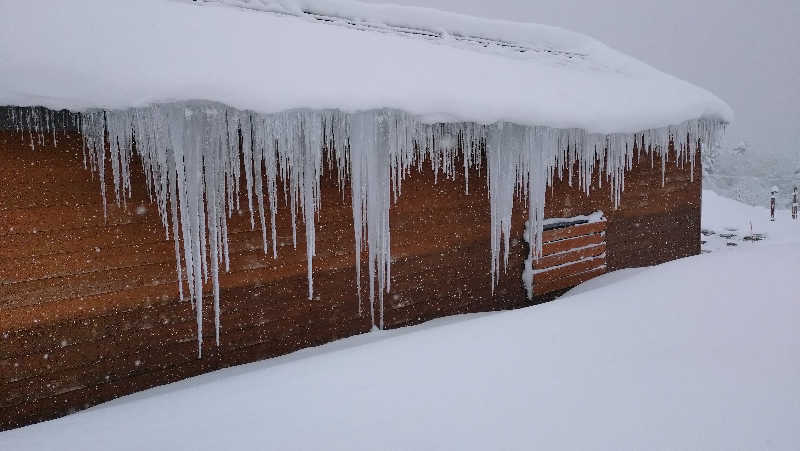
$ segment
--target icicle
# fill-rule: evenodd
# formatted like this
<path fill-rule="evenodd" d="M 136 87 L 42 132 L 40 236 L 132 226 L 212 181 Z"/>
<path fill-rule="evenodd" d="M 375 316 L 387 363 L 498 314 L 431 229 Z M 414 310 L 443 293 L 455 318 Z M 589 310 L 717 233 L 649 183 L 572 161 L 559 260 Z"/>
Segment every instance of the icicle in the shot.
<path fill-rule="evenodd" d="M 320 206 L 321 147 L 321 125 L 311 112 L 301 113 L 299 120 L 299 133 L 298 140 L 300 144 L 298 160 L 302 161 L 302 181 L 301 190 L 302 202 L 301 206 L 304 213 L 308 279 L 308 298 L 313 300 L 313 258 L 316 254 L 315 221 L 315 216 Z"/>
<path fill-rule="evenodd" d="M 372 123 L 366 113 L 362 113 L 353 116 L 351 120 L 350 152 L 351 196 L 354 230 L 356 282 L 359 305 L 359 316 L 362 312 L 361 301 L 361 264 L 362 244 L 364 240 L 363 234 L 365 229 L 365 207 L 367 192 L 367 155 L 371 149 L 375 149 L 374 140 L 374 134 L 372 130 Z M 370 304 L 370 311 L 372 319 L 371 323 L 374 325 L 374 310 Z"/>
<path fill-rule="evenodd" d="M 509 243 L 514 194 L 515 187 L 517 180 L 517 171 L 524 145 L 525 133 L 525 128 L 514 124 L 500 124 L 490 127 L 486 150 L 488 166 L 488 175 L 490 210 L 491 281 L 492 293 L 497 283 L 501 265 L 499 256 L 501 248 L 504 249 L 502 262 L 505 266 L 508 261 Z"/>
<path fill-rule="evenodd" d="M 252 133 L 253 126 L 252 123 L 252 114 L 247 117 L 247 123 L 239 122 L 238 132 L 241 136 L 242 150 L 242 155 L 244 164 L 246 180 L 248 207 L 250 218 L 251 230 L 255 228 L 253 201 L 253 170 L 254 162 L 252 144 L 253 144 Z"/>
<path fill-rule="evenodd" d="M 219 271 L 230 269 L 228 219 L 239 207 L 241 182 L 245 182 L 251 225 L 254 229 L 257 211 L 265 255 L 271 240 L 273 258 L 279 257 L 276 224 L 279 179 L 292 221 L 293 244 L 297 246 L 297 221 L 302 218 L 305 234 L 309 299 L 314 299 L 313 259 L 316 254 L 316 224 L 322 203 L 320 183 L 325 162 L 329 170 L 336 164 L 340 189 L 349 177 L 354 228 L 355 272 L 359 314 L 361 310 L 361 253 L 366 249 L 369 280 L 370 316 L 375 327 L 384 327 L 384 296 L 391 288 L 390 206 L 402 195 L 402 181 L 429 160 L 437 182 L 440 175 L 453 181 L 463 169 L 465 189 L 469 193 L 469 170 L 480 170 L 485 156 L 490 209 L 491 289 L 497 285 L 501 270 L 508 265 L 511 225 L 515 196 L 520 196 L 527 205 L 528 215 L 525 236 L 530 245 L 522 279 L 531 297 L 535 262 L 541 256 L 545 194 L 555 175 L 573 185 L 573 170 L 579 189 L 589 194 L 596 176 L 598 188 L 608 182 L 614 207 L 620 204 L 625 187 L 625 174 L 643 154 L 661 158 L 663 183 L 671 143 L 679 165 L 689 160 L 692 173 L 696 151 L 717 141 L 725 124 L 703 119 L 635 134 L 597 135 L 574 129 L 557 129 L 500 123 L 490 125 L 464 124 L 425 124 L 407 114 L 389 109 L 347 114 L 336 111 L 297 111 L 268 115 L 239 111 L 211 102 L 186 102 L 122 111 L 94 111 L 62 117 L 35 109 L 9 109 L 10 120 L 20 132 L 27 131 L 31 146 L 51 135 L 55 146 L 55 129 L 71 120 L 82 131 L 84 165 L 98 174 L 106 214 L 105 161 L 109 157 L 117 204 L 131 196 L 131 157 L 135 152 L 143 166 L 148 193 L 157 206 L 167 236 L 173 238 L 179 297 L 184 300 L 184 278 L 196 316 L 199 354 L 203 344 L 203 289 L 211 278 L 216 341 L 220 340 L 220 300 Z M 267 207 L 271 232 L 267 234 Z"/>
<path fill-rule="evenodd" d="M 267 181 L 270 216 L 271 234 L 273 254 L 273 258 L 277 260 L 277 251 L 278 245 L 276 231 L 277 197 L 277 169 L 278 161 L 276 156 L 277 148 L 277 139 L 275 135 L 275 124 L 272 120 L 267 123 L 268 130 L 265 138 L 263 160 L 266 171 L 265 173 Z"/>
<path fill-rule="evenodd" d="M 257 125 L 253 123 L 253 115 L 250 116 L 251 133 L 253 144 L 253 168 L 254 188 L 256 196 L 259 219 L 262 235 L 262 243 L 264 254 L 266 255 L 268 247 L 266 223 L 264 205 L 263 178 L 262 169 L 264 165 L 264 154 L 266 143 L 265 131 L 263 129 L 263 120 L 259 120 Z"/>

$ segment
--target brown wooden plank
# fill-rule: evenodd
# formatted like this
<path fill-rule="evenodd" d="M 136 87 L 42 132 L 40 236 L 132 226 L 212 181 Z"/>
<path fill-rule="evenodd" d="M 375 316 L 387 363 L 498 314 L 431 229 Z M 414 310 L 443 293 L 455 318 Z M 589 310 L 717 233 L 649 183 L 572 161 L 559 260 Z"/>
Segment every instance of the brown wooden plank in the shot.
<path fill-rule="evenodd" d="M 266 321 L 271 317 L 292 317 L 284 311 L 270 311 L 265 313 L 258 303 L 246 301 L 238 302 L 234 299 L 227 298 L 223 292 L 224 299 L 223 310 L 223 318 L 225 323 L 238 321 L 251 327 L 257 327 L 254 322 L 261 318 Z M 451 286 L 455 287 L 459 279 L 464 280 L 472 278 L 464 269 L 463 263 L 457 258 L 452 258 L 463 253 L 463 249 L 454 249 L 449 251 L 455 255 L 443 255 L 436 253 L 429 256 L 431 260 L 418 264 L 414 261 L 410 266 L 414 268 L 437 263 L 440 259 L 446 263 L 453 261 L 453 265 L 445 265 L 447 271 L 454 271 L 445 275 L 453 282 Z M 149 325 L 147 319 L 142 326 L 148 335 L 160 327 L 161 321 L 166 321 L 171 327 L 175 320 L 158 313 L 158 321 Z M 437 292 L 443 296 L 450 296 L 461 300 L 467 298 L 470 291 L 465 283 L 464 290 L 445 293 L 441 290 Z M 55 346 L 55 351 L 51 353 L 51 362 L 58 360 L 57 356 L 60 349 L 57 342 L 51 342 L 51 348 Z M 128 326 L 129 320 L 125 320 L 127 325 L 111 332 L 124 335 L 131 333 Z M 397 299 L 401 299 L 404 293 L 403 283 L 394 287 Z M 75 332 L 54 330 L 51 335 L 62 336 L 73 336 Z M 299 299 L 301 305 L 305 305 L 304 299 L 305 281 L 303 277 L 300 289 L 303 295 Z M 256 287 L 247 289 L 251 297 L 258 296 L 261 289 Z M 111 344 L 117 339 L 113 336 L 99 338 Z M 479 285 L 488 291 L 488 277 Z M 317 282 L 318 288 L 324 289 L 325 284 L 324 279 Z M 189 314 L 184 320 L 194 324 L 193 316 Z M 394 267 L 399 271 L 405 272 L 401 263 Z M 154 315 L 142 311 L 141 315 L 145 317 Z M 67 343 L 70 348 L 75 345 L 75 341 L 71 341 Z M 96 341 L 98 337 L 94 334 L 90 339 Z M 37 353 L 41 354 L 46 351 L 40 348 Z M 347 268 L 346 273 L 351 273 L 353 268 Z M 210 304 L 209 298 L 207 298 L 206 309 Z M 348 291 L 354 293 L 353 290 L 345 290 L 345 297 Z M 134 316 L 130 321 L 138 322 Z M 413 287 L 420 285 L 412 282 Z M 262 295 L 269 297 L 269 292 Z M 210 311 L 206 318 L 211 318 Z M 14 345 L 13 336 L 10 344 Z M 34 360 L 40 359 L 37 354 Z M 392 299 L 396 299 L 393 293 Z M 293 305 L 291 309 L 297 309 Z M 169 335 L 174 334 L 170 330 Z"/>
<path fill-rule="evenodd" d="M 84 228 L 65 230 L 44 231 L 36 234 L 18 234 L 8 235 L 3 238 L 4 246 L 0 246 L 0 259 L 10 259 L 80 252 L 97 248 L 105 248 L 121 246 L 145 245 L 165 241 L 164 228 L 158 223 L 149 222 L 145 224 L 134 223 L 130 224 L 105 226 L 94 228 Z"/>
<path fill-rule="evenodd" d="M 229 336 L 227 324 L 237 324 L 241 327 L 259 329 L 275 318 L 287 319 L 293 316 L 291 312 L 297 310 L 296 306 L 284 307 L 280 310 L 270 310 L 266 311 L 256 302 L 236 302 L 226 296 L 224 304 L 223 320 L 226 331 L 225 336 Z M 69 357 L 60 357 L 62 351 L 72 355 L 76 354 L 74 342 L 69 342 L 66 348 L 62 349 L 55 342 L 55 351 L 49 351 L 49 360 L 43 361 L 42 356 L 47 350 L 39 350 L 37 354 L 23 357 L 30 357 L 29 362 L 14 361 L 20 364 L 20 369 L 7 368 L 8 372 L 16 379 L 23 377 L 25 371 L 35 371 L 54 370 L 58 368 L 58 363 L 67 360 L 69 365 L 75 363 L 69 361 Z M 104 346 L 114 345 L 119 352 L 129 347 L 116 342 L 121 341 L 117 335 L 121 334 L 123 338 L 132 336 L 138 339 L 153 340 L 152 333 L 161 327 L 159 322 L 167 320 L 159 315 L 159 321 L 143 330 L 144 334 L 130 331 L 127 326 L 113 331 L 114 335 L 97 337 L 92 335 L 92 340 L 96 341 L 101 340 Z M 193 338 L 194 322 L 192 312 L 186 312 L 185 325 Z M 171 323 L 164 328 L 170 331 L 159 335 L 168 340 L 175 339 L 173 327 Z M 304 295 L 305 286 L 301 286 L 300 306 L 313 304 L 305 302 Z M 74 336 L 74 332 L 66 331 L 57 331 L 52 333 L 58 336 Z M 456 260 L 460 264 L 453 267 L 462 271 L 461 278 L 469 277 L 468 273 L 463 272 L 463 266 Z M 90 355 L 93 344 L 89 343 L 89 352 L 79 351 L 77 355 Z M 442 258 L 446 261 L 451 261 L 448 256 L 442 257 L 438 253 L 431 257 L 435 259 Z M 252 296 L 258 296 L 259 288 L 249 290 Z M 348 305 L 346 309 L 351 312 L 355 310 L 354 306 Z M 325 317 L 336 316 L 327 311 Z M 0 360 L 0 374 L 4 363 Z M 206 315 L 207 321 L 211 316 L 210 311 Z M 76 348 L 80 348 L 84 345 L 79 343 Z M 346 273 L 350 273 L 353 269 L 348 269 Z M 459 300 L 467 296 L 458 296 Z M 402 293 L 402 286 L 397 290 Z M 210 330 L 210 323 L 205 326 Z M 210 303 L 207 298 L 207 309 Z M 144 310 L 141 315 L 145 315 Z"/>
<path fill-rule="evenodd" d="M 593 269 L 593 270 L 563 278 L 541 283 L 534 282 L 533 290 L 535 295 L 543 295 L 551 292 L 568 288 L 578 285 L 581 283 L 603 274 L 607 271 L 605 266 Z"/>
<path fill-rule="evenodd" d="M 568 263 L 577 261 L 585 258 L 599 255 L 607 251 L 605 242 L 588 248 L 579 249 L 551 255 L 541 258 L 533 263 L 534 269 L 543 269 Z"/>
<path fill-rule="evenodd" d="M 173 299 L 155 305 L 141 308 L 128 315 L 118 309 L 111 315 L 92 318 L 84 322 L 56 324 L 49 328 L 37 327 L 41 332 L 35 337 L 27 337 L 21 334 L 12 334 L 10 338 L 4 338 L 3 357 L 0 361 L 0 374 L 5 363 L 7 373 L 19 378 L 25 367 L 38 368 L 44 365 L 54 365 L 63 359 L 62 354 L 86 356 L 91 354 L 96 347 L 114 347 L 120 352 L 156 342 L 180 340 L 175 328 L 185 326 L 188 331 L 184 338 L 195 339 L 195 317 L 188 302 L 181 303 Z M 248 329 L 276 321 L 292 320 L 324 310 L 326 318 L 338 319 L 343 311 L 346 317 L 352 316 L 357 309 L 347 289 L 339 290 L 340 298 L 311 301 L 306 299 L 305 277 L 296 277 L 291 297 L 286 292 L 276 300 L 274 293 L 278 284 L 284 285 L 286 281 L 279 281 L 269 285 L 224 290 L 221 295 L 224 301 L 222 318 L 223 328 L 227 331 L 239 328 Z M 204 305 L 204 326 L 207 332 L 213 330 L 212 297 L 206 295 Z M 343 280 L 339 271 L 320 274 L 321 286 L 334 281 L 338 284 Z M 41 362 L 41 356 L 46 353 L 50 354 L 47 362 Z M 21 363 L 19 369 L 10 367 L 11 362 Z M 24 359 L 33 360 L 33 364 L 23 364 Z M 68 337 L 59 343 L 58 337 Z M 76 337 L 76 332 L 82 333 L 82 337 Z M 90 328 L 92 333 L 83 333 Z"/>
<path fill-rule="evenodd" d="M 0 284 L 4 284 L 81 274 L 99 271 L 105 271 L 136 266 L 174 262 L 175 258 L 174 241 L 161 241 L 156 243 L 97 248 L 70 253 L 9 259 L 0 258 Z M 263 248 L 261 231 L 229 234 L 229 246 L 231 254 Z"/>
<path fill-rule="evenodd" d="M 0 285 L 0 310 L 10 306 L 31 305 L 40 303 L 94 295 L 128 289 L 137 285 L 159 285 L 177 280 L 174 252 L 167 249 L 159 257 L 155 255 L 149 260 L 143 256 L 145 264 L 101 271 L 97 271 Z M 244 234 L 234 234 L 230 243 L 231 249 L 231 273 L 220 273 L 222 286 L 244 280 L 234 273 L 259 269 L 277 270 L 281 275 L 304 273 L 306 259 L 304 243 L 301 236 L 298 242 L 298 249 L 292 249 L 290 236 L 280 239 L 283 245 L 279 251 L 280 258 L 274 261 L 270 251 L 265 257 L 259 232 L 248 232 Z M 338 259 L 346 256 L 347 252 L 333 252 L 326 250 L 315 259 L 315 267 L 320 267 L 319 263 L 324 261 L 321 257 L 329 255 Z M 333 247 L 325 240 L 321 240 L 321 249 L 330 249 Z M 338 236 L 329 237 L 341 245 L 342 241 Z M 170 248 L 174 244 L 162 243 L 165 248 Z"/>
<path fill-rule="evenodd" d="M 105 271 L 100 271 L 74 275 L 34 280 L 0 285 L 0 311 L 3 311 L 3 317 L 11 314 L 9 309 L 28 306 L 34 308 L 38 305 L 78 298 L 106 294 L 138 287 L 155 286 L 177 281 L 174 260 L 170 263 L 151 264 Z M 5 318 L 0 318 L 1 323 Z"/>
<path fill-rule="evenodd" d="M 6 246 L 0 247 L 0 258 L 16 258 L 28 256 L 41 256 L 122 246 L 146 245 L 165 241 L 165 230 L 158 217 L 151 212 L 148 221 L 114 225 L 104 225 L 96 227 L 81 227 L 73 229 L 36 231 L 38 233 L 22 233 L 7 235 L 2 238 Z M 248 212 L 236 213 L 228 222 L 228 229 L 231 240 L 239 233 L 257 231 L 260 235 L 260 225 L 256 219 L 256 229 L 251 230 Z M 277 231 L 278 235 L 291 237 L 291 225 L 288 221 L 288 209 L 279 208 Z M 320 230 L 327 229 L 342 224 L 352 224 L 352 217 L 342 218 L 327 218 L 319 224 Z M 268 229 L 268 239 L 271 239 L 271 233 Z M 298 232 L 302 234 L 302 223 Z M 170 224 L 170 243 L 172 229 Z M 151 209 L 156 207 L 152 205 L 147 206 Z M 102 217 L 102 211 L 97 211 Z"/>
<path fill-rule="evenodd" d="M 538 282 L 544 283 L 561 278 L 567 277 L 576 274 L 585 272 L 593 268 L 606 265 L 606 261 L 604 257 L 597 257 L 589 259 L 552 268 L 534 275 L 534 285 Z"/>
<path fill-rule="evenodd" d="M 32 257 L 9 260 L 0 258 L 0 284 L 11 284 L 20 282 L 59 277 L 158 263 L 167 263 L 171 260 L 175 261 L 174 245 L 168 241 L 144 246 L 134 246 L 114 247 L 64 254 L 40 257 Z"/>
<path fill-rule="evenodd" d="M 108 206 L 108 213 L 105 219 L 102 211 L 92 206 L 82 206 L 70 207 L 62 206 L 26 209 L 0 210 L 0 237 L 17 233 L 37 233 L 43 231 L 62 230 L 91 227 L 102 227 L 110 225 L 120 225 L 136 223 L 142 223 L 148 220 L 147 215 L 138 215 L 131 211 L 127 211 L 122 207 L 118 207 L 111 201 Z"/>
<path fill-rule="evenodd" d="M 137 301 L 123 298 L 131 296 L 131 289 L 150 288 L 148 297 L 175 296 L 177 289 L 175 267 L 173 262 L 162 264 L 146 265 L 110 271 L 105 271 L 12 284 L 0 285 L 0 292 L 5 302 L 0 320 L 0 330 L 14 330 L 27 324 L 58 321 L 73 315 L 80 317 L 97 314 L 119 306 L 123 303 L 133 308 Z M 276 260 L 264 255 L 261 249 L 231 254 L 231 273 L 220 273 L 220 286 L 224 288 L 251 285 L 256 281 L 267 282 L 293 276 L 306 276 L 306 256 L 299 250 Z M 332 253 L 326 259 L 320 258 L 315 259 L 315 271 L 352 267 L 352 256 L 345 253 L 338 254 Z M 211 285 L 206 284 L 203 289 L 210 293 Z M 49 306 L 57 301 L 58 306 Z M 188 296 L 188 288 L 183 290 Z"/>
<path fill-rule="evenodd" d="M 31 168 L 19 169 L 20 173 L 4 170 L 0 164 L 0 180 L 12 180 L 24 178 L 28 178 L 31 182 L 17 186 L 12 190 L 0 191 L 0 210 L 28 209 L 61 206 L 70 207 L 92 205 L 102 208 L 102 200 L 99 181 L 95 176 L 94 183 L 86 183 L 92 180 L 92 173 L 88 170 L 74 171 L 66 171 L 59 168 Z"/>
<path fill-rule="evenodd" d="M 601 221 L 590 223 L 580 224 L 562 228 L 543 231 L 542 238 L 543 242 L 549 242 L 586 235 L 603 232 L 607 229 L 607 221 Z"/>
<path fill-rule="evenodd" d="M 146 346 L 110 346 L 104 343 L 95 343 L 96 349 L 88 349 L 88 353 L 78 366 L 61 368 L 54 359 L 52 367 L 43 367 L 49 371 L 40 376 L 10 381 L 3 388 L 4 395 L 0 395 L 0 406 L 6 407 L 31 400 L 56 395 L 77 386 L 100 384 L 109 379 L 116 379 L 134 372 L 149 371 L 196 359 L 197 355 L 197 343 L 193 336 L 183 340 L 150 340 Z M 283 317 L 272 315 L 262 324 L 250 324 L 237 328 L 228 328 L 221 345 L 224 350 L 229 352 L 258 343 L 284 341 L 288 335 L 301 342 L 335 327 L 355 321 L 365 324 L 367 316 L 354 320 L 354 311 L 350 309 L 347 315 L 320 315 L 323 305 L 308 302 L 300 305 L 306 307 L 305 311 L 295 311 L 292 315 Z M 207 327 L 204 332 L 206 353 L 218 350 L 214 344 L 213 328 Z M 46 354 L 35 358 L 50 362 L 51 356 Z M 297 329 L 304 330 L 308 333 L 295 333 Z"/>
<path fill-rule="evenodd" d="M 72 317 L 51 323 L 39 322 L 26 328 L 7 331 L 3 332 L 3 345 L 0 349 L 0 359 L 5 360 L 35 354 L 39 354 L 86 342 L 105 340 L 113 341 L 113 337 L 135 334 L 137 330 L 151 331 L 160 327 L 165 327 L 182 322 L 188 303 L 184 306 L 176 297 L 148 297 L 147 288 L 142 288 L 132 293 L 128 293 L 128 298 L 135 302 L 136 307 L 131 309 L 118 308 L 92 316 Z"/>
<path fill-rule="evenodd" d="M 599 244 L 605 242 L 605 234 L 594 234 L 592 235 L 587 235 L 574 238 L 557 241 L 549 243 L 544 243 L 542 247 L 542 255 L 547 256 L 558 253 L 563 252 L 582 247 Z"/>
<path fill-rule="evenodd" d="M 179 380 L 206 372 L 225 367 L 280 355 L 305 347 L 320 345 L 329 341 L 367 331 L 358 329 L 349 323 L 328 330 L 325 334 L 313 336 L 301 343 L 288 341 L 259 343 L 233 352 L 221 353 L 208 353 L 206 358 L 172 365 L 152 371 L 138 371 L 117 379 L 110 379 L 95 385 L 82 387 L 56 395 L 16 405 L 9 408 L 0 410 L 0 430 L 64 415 L 65 406 L 79 406 L 83 408 L 136 391 Z"/>

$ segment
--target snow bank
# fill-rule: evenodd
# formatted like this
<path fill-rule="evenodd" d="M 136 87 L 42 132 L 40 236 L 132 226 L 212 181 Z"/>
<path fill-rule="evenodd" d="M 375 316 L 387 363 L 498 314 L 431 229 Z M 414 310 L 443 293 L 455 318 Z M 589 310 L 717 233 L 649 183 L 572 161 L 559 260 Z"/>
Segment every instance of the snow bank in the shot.
<path fill-rule="evenodd" d="M 683 259 L 655 267 L 608 274 L 589 282 L 595 289 L 528 309 L 447 320 L 395 331 L 367 334 L 272 360 L 221 371 L 144 392 L 68 417 L 0 434 L 0 449 L 20 451 L 101 450 L 343 449 L 471 449 L 794 449 L 800 441 L 800 332 L 800 303 L 793 282 L 800 266 L 800 244 L 765 246 Z"/>
<path fill-rule="evenodd" d="M 217 101 L 238 109 L 269 113 L 301 108 L 359 111 L 384 108 L 398 109 L 430 121 L 512 122 L 519 124 L 581 129 L 601 133 L 636 132 L 702 118 L 731 121 L 731 108 L 708 92 L 665 74 L 579 34 L 549 27 L 482 20 L 412 8 L 366 6 L 343 1 L 281 1 L 287 11 L 312 6 L 349 15 L 363 10 L 366 18 L 386 21 L 388 16 L 397 17 L 401 24 L 434 27 L 437 23 L 444 30 L 519 42 L 528 47 L 580 54 L 575 59 L 544 52 L 526 52 L 514 57 L 482 50 L 480 45 L 462 45 L 456 39 L 431 40 L 325 24 L 308 18 L 235 8 L 156 0 L 91 0 L 68 2 L 0 0 L 0 73 L 0 105 L 38 105 L 76 110 L 91 108 L 119 109 L 172 101 L 201 100 Z"/>

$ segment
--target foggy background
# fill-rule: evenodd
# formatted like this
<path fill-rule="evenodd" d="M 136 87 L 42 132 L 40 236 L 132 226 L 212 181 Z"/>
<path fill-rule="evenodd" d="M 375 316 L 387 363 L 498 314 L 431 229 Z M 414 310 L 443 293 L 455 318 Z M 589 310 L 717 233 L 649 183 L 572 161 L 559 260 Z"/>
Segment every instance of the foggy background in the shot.
<path fill-rule="evenodd" d="M 800 144 L 800 0 L 768 0 L 762 1 L 720 0 L 374 0 L 363 0 L 375 3 L 390 3 L 423 6 L 478 16 L 558 26 L 592 36 L 661 70 L 709 90 L 727 102 L 735 111 L 735 121 L 727 130 L 724 143 L 717 157 L 717 166 L 706 180 L 725 195 L 754 203 L 766 202 L 770 185 L 779 185 L 785 203 L 791 186 L 800 180 Z"/>

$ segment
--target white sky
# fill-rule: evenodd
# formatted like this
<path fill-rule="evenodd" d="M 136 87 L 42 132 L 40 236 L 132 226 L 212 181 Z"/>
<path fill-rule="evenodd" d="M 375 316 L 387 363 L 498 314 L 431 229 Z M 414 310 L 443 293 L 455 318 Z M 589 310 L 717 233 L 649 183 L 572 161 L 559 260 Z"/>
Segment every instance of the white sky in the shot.
<path fill-rule="evenodd" d="M 800 158 L 800 0 L 484 0 L 364 0 L 371 2 L 426 6 L 479 16 L 559 26 L 590 35 L 655 67 L 710 90 L 729 103 L 736 113 L 736 122 L 727 130 L 726 139 L 730 146 L 746 140 L 753 152 L 776 153 L 795 159 Z"/>

